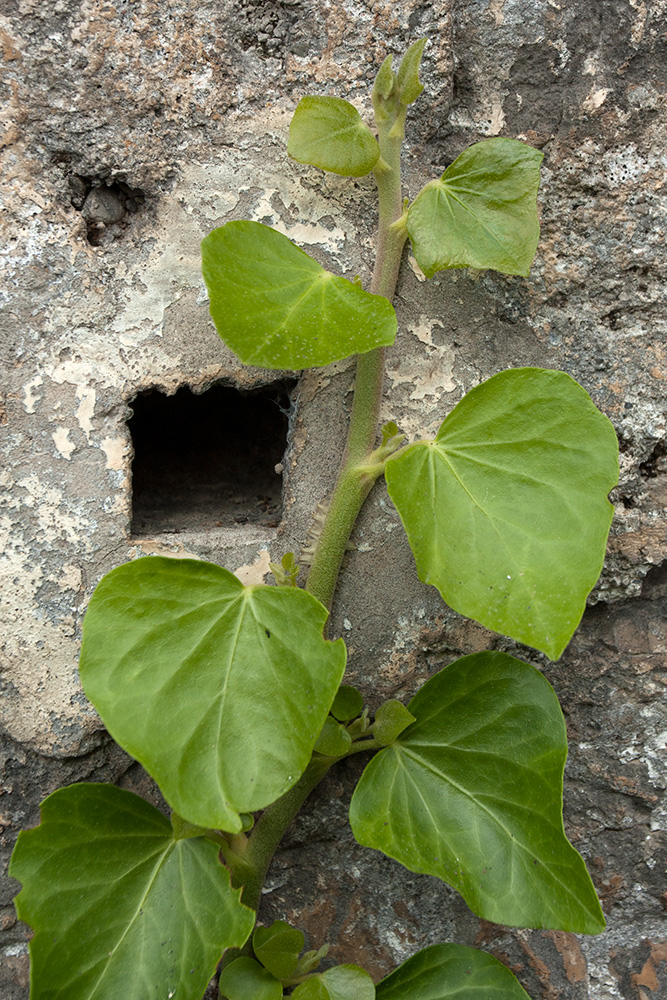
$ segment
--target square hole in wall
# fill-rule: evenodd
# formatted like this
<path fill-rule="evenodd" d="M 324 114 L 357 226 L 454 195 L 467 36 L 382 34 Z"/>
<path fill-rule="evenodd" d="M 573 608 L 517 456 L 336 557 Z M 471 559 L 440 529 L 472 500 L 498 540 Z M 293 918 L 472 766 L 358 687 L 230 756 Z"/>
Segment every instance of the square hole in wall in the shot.
<path fill-rule="evenodd" d="M 132 469 L 132 536 L 139 537 L 160 533 L 210 529 L 246 524 L 276 527 L 282 516 L 282 477 L 280 464 L 286 451 L 289 426 L 290 394 L 296 383 L 283 381 L 251 391 L 243 391 L 218 383 L 199 395 L 186 386 L 169 396 L 156 389 L 140 393 L 131 403 L 133 414 L 128 423 L 134 450 Z"/>

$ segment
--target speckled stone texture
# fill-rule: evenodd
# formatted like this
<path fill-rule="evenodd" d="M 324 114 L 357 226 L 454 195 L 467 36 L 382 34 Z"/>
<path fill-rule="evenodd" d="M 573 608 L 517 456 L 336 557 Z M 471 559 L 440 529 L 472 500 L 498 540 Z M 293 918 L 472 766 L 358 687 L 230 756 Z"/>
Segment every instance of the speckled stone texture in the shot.
<path fill-rule="evenodd" d="M 467 389 L 500 369 L 527 364 L 563 368 L 580 381 L 615 424 L 621 443 L 622 473 L 607 564 L 583 624 L 556 665 L 447 611 L 433 589 L 420 585 L 394 509 L 379 486 L 361 516 L 331 625 L 350 645 L 350 679 L 363 687 L 373 707 L 386 696 L 408 696 L 434 671 L 460 654 L 488 648 L 512 651 L 543 669 L 561 697 L 571 741 L 565 788 L 565 829 L 589 865 L 608 917 L 608 931 L 597 938 L 509 929 L 478 921 L 446 886 L 354 845 L 345 814 L 361 762 L 356 758 L 330 776 L 293 826 L 270 871 L 261 917 L 286 917 L 306 929 L 312 948 L 331 940 L 333 959 L 364 964 L 377 979 L 425 944 L 451 940 L 484 947 L 511 967 L 534 1000 L 656 1000 L 667 995 L 665 681 L 667 658 L 667 454 L 665 424 L 665 0 L 434 0 L 281 0 L 4 0 L 0 16 L 2 223 L 0 434 L 4 449 L 0 500 L 2 624 L 0 662 L 3 777 L 0 816 L 3 870 L 19 829 L 35 824 L 43 795 L 74 780 L 111 780 L 159 801 L 149 780 L 108 738 L 77 684 L 77 644 L 87 599 L 104 571 L 142 553 L 192 554 L 222 563 L 248 581 L 265 579 L 269 558 L 303 546 L 314 508 L 331 488 L 342 446 L 353 370 L 348 362 L 302 376 L 285 465 L 284 518 L 278 527 L 250 523 L 137 538 L 131 537 L 131 442 L 127 426 L 133 396 L 147 387 L 204 389 L 217 381 L 247 389 L 275 380 L 275 374 L 242 368 L 219 341 L 208 319 L 198 260 L 200 238 L 229 218 L 250 218 L 275 225 L 332 269 L 369 279 L 376 214 L 371 179 L 340 179 L 287 161 L 284 148 L 290 115 L 301 94 L 338 94 L 362 104 L 381 59 L 425 35 L 424 94 L 410 116 L 404 171 L 411 196 L 470 143 L 491 134 L 523 138 L 545 151 L 541 195 L 542 239 L 528 280 L 484 272 L 445 272 L 427 284 L 406 255 L 396 302 L 402 338 L 389 354 L 385 413 L 411 435 L 434 428 Z M 21 1000 L 28 996 L 27 930 L 13 916 L 14 883 L 3 875 L 0 902 L 0 997 Z"/>

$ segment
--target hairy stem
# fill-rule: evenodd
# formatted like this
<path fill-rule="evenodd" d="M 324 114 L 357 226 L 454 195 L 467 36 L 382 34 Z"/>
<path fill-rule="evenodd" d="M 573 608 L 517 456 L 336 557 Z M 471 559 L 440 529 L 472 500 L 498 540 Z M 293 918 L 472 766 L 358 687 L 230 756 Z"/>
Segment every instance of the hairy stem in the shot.
<path fill-rule="evenodd" d="M 353 404 L 346 447 L 339 475 L 312 561 L 305 588 L 327 607 L 331 607 L 341 565 L 350 535 L 366 497 L 382 470 L 364 465 L 373 450 L 377 435 L 384 380 L 385 350 L 379 348 L 358 357 Z M 400 152 L 404 131 L 405 107 L 401 106 L 396 121 L 390 126 L 379 124 L 378 133 L 382 165 L 375 171 L 379 203 L 379 219 L 376 261 L 370 291 L 392 300 L 395 293 L 402 253 L 407 233 L 402 217 L 403 211 L 400 165 Z"/>
<path fill-rule="evenodd" d="M 385 355 L 383 348 L 358 356 L 354 397 L 346 447 L 339 476 L 315 551 L 306 586 L 307 590 L 330 608 L 347 543 L 361 508 L 374 482 L 382 472 L 383 464 L 371 459 L 376 442 L 383 388 Z M 242 902 L 257 911 L 269 864 L 288 827 L 311 792 L 335 763 L 341 759 L 315 755 L 297 784 L 279 800 L 265 809 L 247 840 L 238 839 L 223 852 L 235 886 L 243 886 Z M 378 138 L 381 154 L 381 164 L 375 172 L 379 202 L 379 218 L 377 255 L 370 291 L 392 300 L 395 292 L 403 249 L 407 235 L 403 215 L 400 166 L 400 151 L 403 137 L 406 107 L 400 106 L 394 123 L 378 123 Z M 374 739 L 367 739 L 350 749 L 345 756 L 380 748 Z M 224 958 L 232 959 L 234 951 Z"/>
<path fill-rule="evenodd" d="M 339 758 L 318 756 L 312 758 L 306 770 L 297 784 L 277 801 L 264 810 L 250 836 L 243 854 L 234 859 L 228 855 L 225 859 L 232 872 L 233 885 L 243 885 L 242 902 L 253 909 L 257 909 L 269 864 L 286 831 L 310 793 Z"/>

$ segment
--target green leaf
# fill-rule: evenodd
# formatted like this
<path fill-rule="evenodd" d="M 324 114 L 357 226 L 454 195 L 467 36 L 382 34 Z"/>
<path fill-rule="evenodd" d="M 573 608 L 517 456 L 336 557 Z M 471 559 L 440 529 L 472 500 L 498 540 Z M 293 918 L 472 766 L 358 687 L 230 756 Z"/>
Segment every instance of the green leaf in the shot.
<path fill-rule="evenodd" d="M 538 670 L 504 653 L 486 652 L 463 657 L 439 672 L 423 686 L 408 706 L 417 721 L 390 747 L 379 752 L 366 768 L 351 801 L 350 818 L 354 835 L 361 844 L 377 848 L 415 872 L 435 875 L 457 889 L 477 916 L 496 923 L 597 934 L 606 924 L 583 860 L 565 837 L 562 818 L 562 779 L 567 750 L 565 726 L 556 694 Z"/>
<path fill-rule="evenodd" d="M 441 944 L 426 948 L 405 962 L 378 984 L 376 992 L 377 1000 L 450 1000 L 454 997 L 458 1000 L 529 1000 L 528 996 L 509 969 L 492 956 L 473 948 L 452 944 Z"/>
<path fill-rule="evenodd" d="M 419 79 L 419 70 L 424 48 L 427 40 L 423 38 L 410 45 L 402 59 L 397 77 L 398 95 L 402 104 L 409 105 L 417 99 L 424 89 Z"/>
<path fill-rule="evenodd" d="M 84 622 L 80 671 L 83 687 L 114 739 L 148 769 L 172 807 L 187 821 L 204 827 L 239 832 L 243 824 L 239 814 L 253 812 L 273 802 L 295 784 L 306 767 L 343 674 L 346 655 L 343 641 L 329 642 L 321 634 L 328 612 L 318 601 L 301 589 L 243 585 L 229 571 L 203 561 L 148 557 L 123 565 L 105 576 L 93 595 Z"/>
<path fill-rule="evenodd" d="M 299 960 L 296 972 L 297 975 L 304 975 L 309 973 L 318 967 L 322 959 L 328 954 L 330 947 L 328 942 L 316 950 L 312 950 L 305 952 Z"/>
<path fill-rule="evenodd" d="M 147 996 L 176 997 L 180 1000 L 200 1000 L 225 948 L 243 946 L 253 929 L 254 913 L 239 902 L 240 891 L 230 888 L 229 872 L 218 861 L 218 847 L 204 838 L 174 840 L 169 820 L 138 796 L 110 785 L 80 784 L 56 791 L 42 803 L 42 825 L 19 835 L 9 872 L 24 884 L 16 900 L 17 914 L 35 930 L 30 946 L 32 973 L 31 1000 L 146 1000 Z"/>
<path fill-rule="evenodd" d="M 338 757 L 344 755 L 350 747 L 352 742 L 350 734 L 334 718 L 328 717 L 325 721 L 322 731 L 315 745 L 315 750 L 319 753 L 329 756 Z"/>
<path fill-rule="evenodd" d="M 389 421 L 382 426 L 381 431 L 382 440 L 381 441 L 380 449 L 384 449 L 392 442 L 399 443 L 405 440 L 405 436 L 399 429 L 397 425 L 394 421 Z"/>
<path fill-rule="evenodd" d="M 175 840 L 208 836 L 213 832 L 194 824 L 192 824 L 182 818 L 173 810 L 170 818 L 172 829 L 172 835 Z"/>
<path fill-rule="evenodd" d="M 293 552 L 289 552 L 283 555 L 280 564 L 269 562 L 270 569 L 278 586 L 297 586 L 297 579 L 300 569 Z"/>
<path fill-rule="evenodd" d="M 414 717 L 400 701 L 392 699 L 380 705 L 376 713 L 372 730 L 373 736 L 377 742 L 386 745 L 393 743 L 396 739 L 409 725 L 415 721 Z"/>
<path fill-rule="evenodd" d="M 467 149 L 446 169 L 441 178 L 429 182 L 416 197 L 408 212 L 407 227 L 418 264 L 428 278 L 441 269 L 469 267 L 494 269 L 507 274 L 527 276 L 537 247 L 539 232 L 536 202 L 542 153 L 520 141 L 507 138 L 494 138 L 481 141 Z"/>
<path fill-rule="evenodd" d="M 291 995 L 295 1000 L 331 1000 L 331 996 L 319 975 L 316 975 L 303 983 L 296 988 Z"/>
<path fill-rule="evenodd" d="M 298 964 L 298 959 L 305 943 L 305 938 L 303 932 L 290 926 L 286 921 L 278 920 L 269 927 L 257 927 L 253 937 L 253 949 L 256 956 L 265 968 L 279 979 L 289 979 L 294 973 Z"/>
<path fill-rule="evenodd" d="M 220 995 L 231 1000 L 282 1000 L 283 992 L 281 983 L 268 971 L 252 958 L 246 957 L 236 959 L 223 969 L 220 978 Z"/>
<path fill-rule="evenodd" d="M 348 722 L 358 717 L 361 713 L 363 709 L 363 695 L 353 686 L 342 684 L 339 689 L 334 700 L 331 710 L 331 714 L 341 722 Z"/>
<path fill-rule="evenodd" d="M 375 78 L 372 94 L 372 102 L 375 110 L 378 110 L 377 104 L 383 102 L 387 102 L 397 87 L 397 77 L 392 68 L 393 59 L 393 55 L 389 54 L 384 60 Z"/>
<path fill-rule="evenodd" d="M 340 175 L 359 177 L 367 174 L 373 169 L 380 155 L 379 146 L 372 132 L 363 122 L 357 109 L 344 99 L 333 97 L 302 97 L 290 123 L 287 151 L 289 156 L 301 163 L 312 165 Z"/>
<path fill-rule="evenodd" d="M 340 965 L 332 968 L 307 980 L 296 988 L 292 994 L 293 1000 L 375 1000 L 375 989 L 372 979 L 366 971 L 355 965 Z"/>
<path fill-rule="evenodd" d="M 395 312 L 388 299 L 368 293 L 356 284 L 329 272 L 280 233 L 257 222 L 235 221 L 214 230 L 202 241 L 203 276 L 210 296 L 210 311 L 218 333 L 244 364 L 273 369 L 300 369 L 323 365 L 394 342 L 397 326 Z"/>
<path fill-rule="evenodd" d="M 422 581 L 435 585 L 451 608 L 493 629 L 543 651 L 553 659 L 558 659 L 582 617 L 587 596 L 601 572 L 613 509 L 607 498 L 618 477 L 618 446 L 611 422 L 596 409 L 586 391 L 563 372 L 523 368 L 500 373 L 467 393 L 445 420 L 434 441 L 416 443 L 388 460 L 385 471 L 389 493 L 403 521 Z"/>

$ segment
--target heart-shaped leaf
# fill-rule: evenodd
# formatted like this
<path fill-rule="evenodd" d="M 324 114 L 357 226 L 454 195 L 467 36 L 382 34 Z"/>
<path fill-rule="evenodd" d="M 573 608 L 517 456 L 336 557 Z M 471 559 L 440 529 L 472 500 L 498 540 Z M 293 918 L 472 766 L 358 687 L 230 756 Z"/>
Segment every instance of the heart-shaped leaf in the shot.
<path fill-rule="evenodd" d="M 282 1000 L 283 990 L 280 981 L 265 968 L 252 958 L 243 956 L 236 959 L 223 969 L 220 979 L 220 995 L 228 1000 Z"/>
<path fill-rule="evenodd" d="M 287 151 L 289 156 L 301 163 L 312 165 L 343 176 L 362 176 L 368 174 L 376 164 L 380 154 L 379 146 L 372 132 L 363 122 L 357 109 L 346 100 L 336 97 L 307 96 L 301 98 L 290 123 Z"/>
<path fill-rule="evenodd" d="M 379 752 L 366 768 L 351 800 L 350 819 L 354 835 L 361 844 L 379 849 L 415 872 L 433 874 L 457 889 L 477 916 L 506 925 L 550 928 L 595 934 L 606 926 L 599 903 L 582 859 L 565 837 L 562 818 L 562 779 L 567 750 L 565 726 L 557 697 L 546 679 L 534 668 L 506 654 L 489 652 L 463 657 L 433 676 L 407 706 L 416 720 L 390 747 Z"/>
<path fill-rule="evenodd" d="M 240 903 L 240 890 L 231 889 L 228 871 L 218 862 L 218 846 L 205 839 L 174 839 L 168 818 L 138 796 L 110 785 L 82 784 L 56 791 L 43 802 L 41 826 L 19 835 L 9 872 L 24 884 L 16 900 L 17 913 L 35 932 L 30 945 L 33 1000 L 145 1000 L 148 996 L 177 997 L 181 1000 L 200 1000 L 225 948 L 243 946 L 253 929 L 254 912 Z"/>
<path fill-rule="evenodd" d="M 297 968 L 299 956 L 305 944 L 305 938 L 303 932 L 290 926 L 286 921 L 278 920 L 269 927 L 258 927 L 253 936 L 253 949 L 256 956 L 263 966 L 279 979 L 286 979 L 292 976 Z"/>
<path fill-rule="evenodd" d="M 403 521 L 421 580 L 437 587 L 445 601 L 456 611 L 558 659 L 580 621 L 588 595 L 601 571 L 613 509 L 606 496 L 618 478 L 618 445 L 611 422 L 597 410 L 585 390 L 563 372 L 524 368 L 499 373 L 467 394 L 444 421 L 434 441 L 416 443 L 386 462 L 387 487 Z"/>
<path fill-rule="evenodd" d="M 484 140 L 468 148 L 446 169 L 441 178 L 429 182 L 417 196 L 408 211 L 407 226 L 417 262 L 427 278 L 442 269 L 469 267 L 485 269 L 491 268 L 506 274 L 527 276 L 537 247 L 539 232 L 536 202 L 542 153 L 520 141 L 502 137 Z"/>
<path fill-rule="evenodd" d="M 407 727 L 415 721 L 414 717 L 402 703 L 394 698 L 380 705 L 375 715 L 372 731 L 374 739 L 379 743 L 386 746 L 390 745 Z"/>
<path fill-rule="evenodd" d="M 455 997 L 459 1000 L 529 1000 L 528 996 L 509 969 L 492 956 L 473 948 L 452 944 L 439 944 L 424 949 L 406 961 L 377 985 L 376 995 L 378 1000 L 451 1000 Z"/>
<path fill-rule="evenodd" d="M 300 369 L 322 366 L 349 356 L 394 343 L 397 326 L 395 311 L 387 298 L 366 292 L 358 285 L 329 272 L 282 234 L 260 223 L 236 220 L 214 230 L 202 241 L 202 271 L 209 294 L 211 315 L 219 335 L 244 364 L 273 369 Z"/>
<path fill-rule="evenodd" d="M 346 656 L 343 640 L 327 642 L 321 634 L 328 612 L 313 596 L 296 588 L 242 585 L 231 573 L 211 563 L 149 556 L 127 564 L 108 573 L 95 590 L 84 621 L 80 676 L 85 690 L 115 740 L 145 766 L 173 808 L 187 820 L 203 827 L 239 832 L 242 827 L 241 813 L 253 812 L 273 802 L 294 785 L 305 770 L 343 674 Z"/>
<path fill-rule="evenodd" d="M 369 974 L 359 966 L 347 964 L 333 967 L 320 974 L 314 976 L 297 987 L 292 994 L 293 1000 L 375 1000 L 375 987 Z"/>

